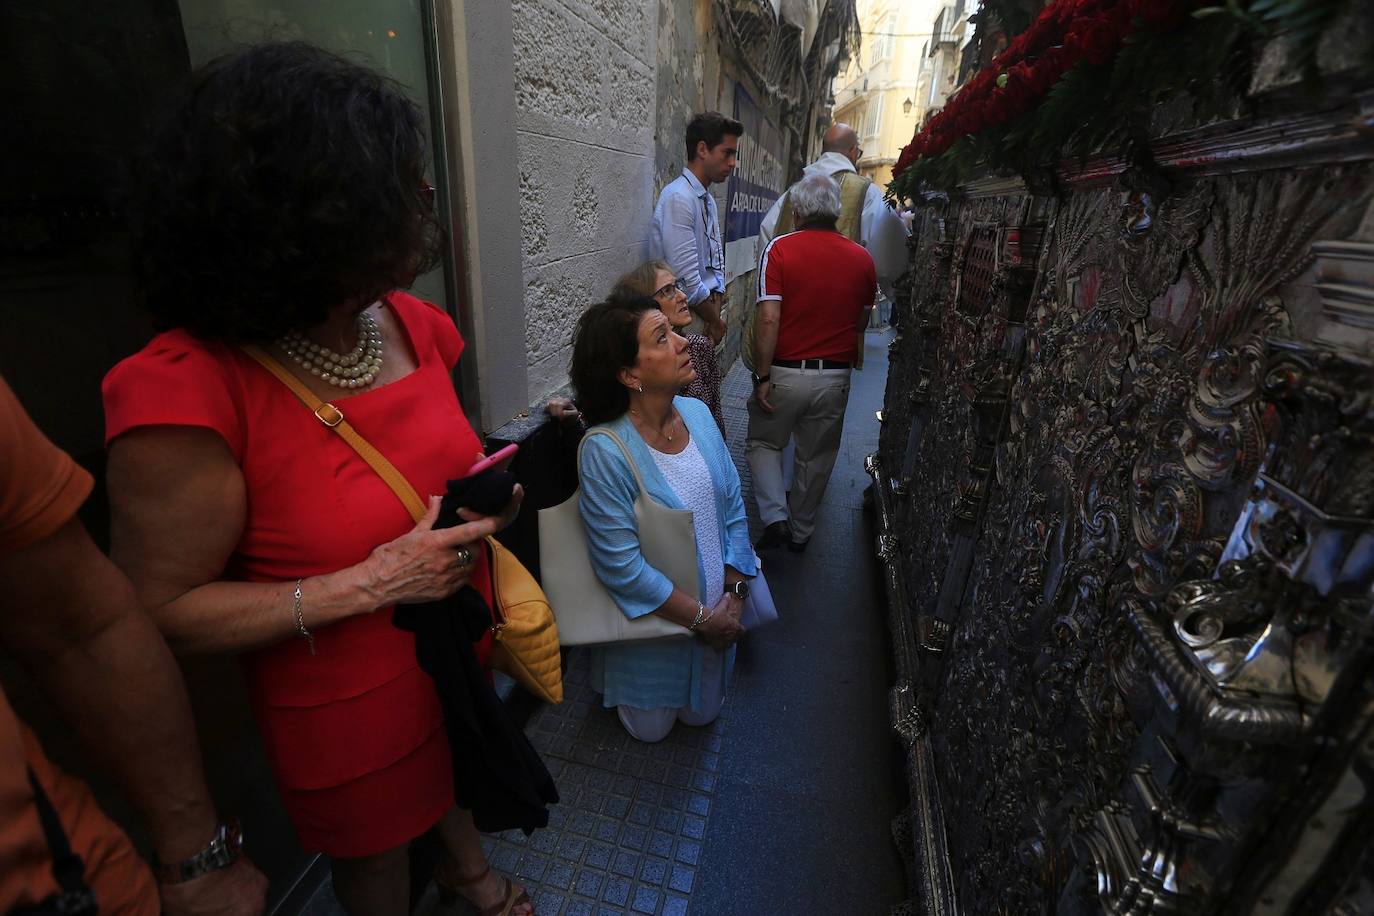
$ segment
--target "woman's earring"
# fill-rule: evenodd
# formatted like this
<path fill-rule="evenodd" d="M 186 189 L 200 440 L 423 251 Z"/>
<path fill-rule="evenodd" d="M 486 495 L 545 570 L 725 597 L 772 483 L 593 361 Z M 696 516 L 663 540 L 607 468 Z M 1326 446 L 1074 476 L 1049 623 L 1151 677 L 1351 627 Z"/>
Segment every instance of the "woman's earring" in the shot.
<path fill-rule="evenodd" d="M 644 389 L 643 388 L 642 382 L 640 382 L 637 387 L 637 392 L 642 394 Z"/>

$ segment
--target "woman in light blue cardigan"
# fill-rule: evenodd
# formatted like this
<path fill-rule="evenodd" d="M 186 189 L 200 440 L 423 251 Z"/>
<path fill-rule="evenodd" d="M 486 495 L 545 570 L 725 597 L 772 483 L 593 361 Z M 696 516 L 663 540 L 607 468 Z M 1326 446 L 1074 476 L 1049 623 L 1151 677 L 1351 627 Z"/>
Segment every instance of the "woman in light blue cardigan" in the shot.
<path fill-rule="evenodd" d="M 750 545 L 738 474 L 708 407 L 676 393 L 695 376 L 684 339 L 676 334 L 652 298 L 626 298 L 598 304 L 582 315 L 575 339 L 571 373 L 578 404 L 589 423 L 606 425 L 625 444 L 650 498 L 666 506 L 693 510 L 701 601 L 675 587 L 664 574 L 647 563 L 641 552 L 634 506 L 640 490 L 625 454 L 608 436 L 590 436 L 580 452 L 581 508 L 593 568 L 622 611 L 631 619 L 652 613 L 691 629 L 693 638 L 622 643 L 593 650 L 593 683 L 608 707 L 615 706 L 628 732 L 644 742 L 662 740 L 678 719 L 689 725 L 706 725 L 719 714 L 733 658 L 733 645 L 743 633 L 740 620 L 749 580 L 757 574 L 757 561 Z"/>

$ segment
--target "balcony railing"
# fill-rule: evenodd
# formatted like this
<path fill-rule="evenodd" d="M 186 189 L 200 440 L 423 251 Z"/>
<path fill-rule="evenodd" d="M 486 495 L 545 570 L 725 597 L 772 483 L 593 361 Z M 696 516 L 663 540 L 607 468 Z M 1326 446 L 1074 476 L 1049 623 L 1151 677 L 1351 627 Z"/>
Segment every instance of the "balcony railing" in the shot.
<path fill-rule="evenodd" d="M 932 31 L 929 56 L 936 56 L 939 51 L 946 46 L 957 46 L 958 38 L 956 31 L 961 19 L 962 2 L 956 8 L 945 6 L 935 20 Z"/>

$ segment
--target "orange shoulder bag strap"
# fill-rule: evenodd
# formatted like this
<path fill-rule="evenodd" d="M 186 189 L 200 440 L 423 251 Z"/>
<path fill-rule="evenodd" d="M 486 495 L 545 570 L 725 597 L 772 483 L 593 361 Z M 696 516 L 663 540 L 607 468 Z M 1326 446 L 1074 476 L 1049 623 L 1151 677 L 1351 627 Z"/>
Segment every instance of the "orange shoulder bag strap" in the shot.
<path fill-rule="evenodd" d="M 320 422 L 343 438 L 390 487 L 417 522 L 425 516 L 427 509 L 426 504 L 411 484 L 392 463 L 355 430 L 346 420 L 342 411 L 334 405 L 319 398 L 280 362 L 259 346 L 248 344 L 240 348 L 278 379 L 299 398 Z"/>

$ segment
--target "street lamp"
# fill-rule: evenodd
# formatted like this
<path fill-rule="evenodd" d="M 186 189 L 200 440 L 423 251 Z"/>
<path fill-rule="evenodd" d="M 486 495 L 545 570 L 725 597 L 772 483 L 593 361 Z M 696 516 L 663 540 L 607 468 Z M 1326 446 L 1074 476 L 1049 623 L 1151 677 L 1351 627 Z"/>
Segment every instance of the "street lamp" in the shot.
<path fill-rule="evenodd" d="M 908 96 L 904 101 L 902 105 L 904 115 L 910 115 L 913 104 L 912 100 Z"/>

